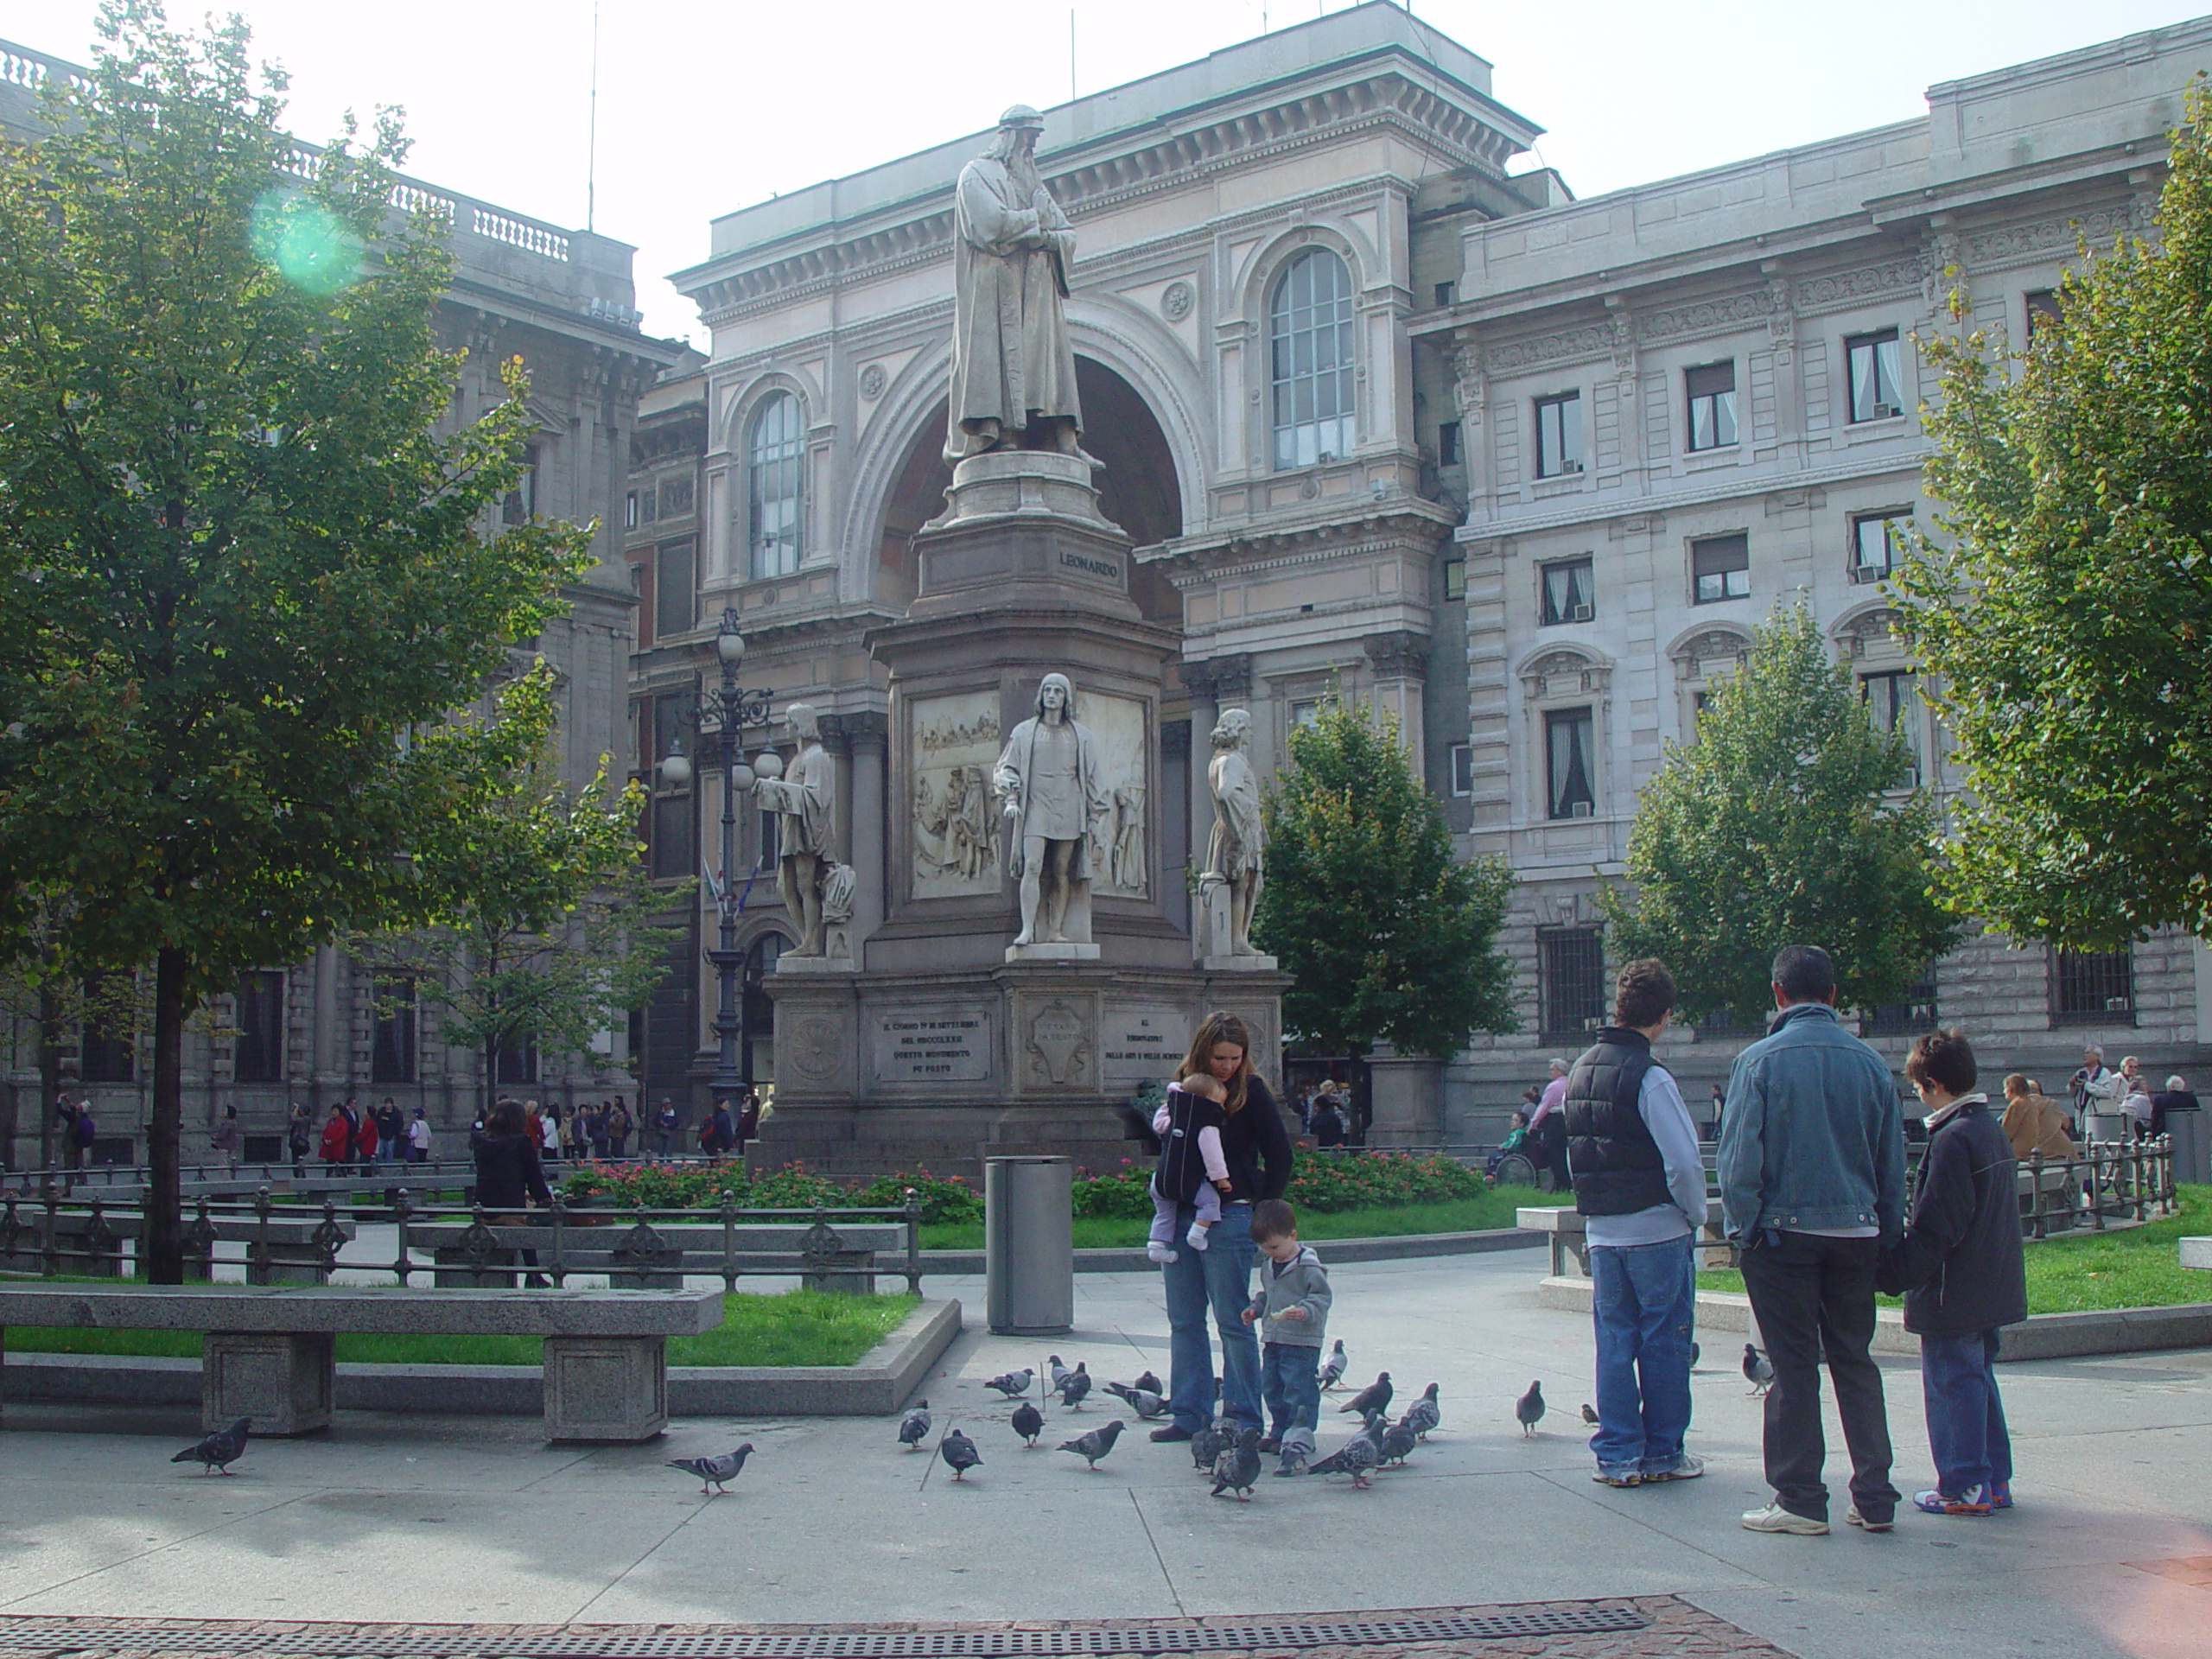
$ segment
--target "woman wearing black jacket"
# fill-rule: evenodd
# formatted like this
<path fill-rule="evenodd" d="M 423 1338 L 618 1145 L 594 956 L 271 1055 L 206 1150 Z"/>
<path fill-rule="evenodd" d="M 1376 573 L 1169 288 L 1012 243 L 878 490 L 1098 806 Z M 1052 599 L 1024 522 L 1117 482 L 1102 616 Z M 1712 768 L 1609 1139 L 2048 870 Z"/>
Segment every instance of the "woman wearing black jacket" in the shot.
<path fill-rule="evenodd" d="M 508 1097 L 496 1102 L 480 1130 L 471 1135 L 471 1148 L 476 1173 L 475 1201 L 486 1213 L 486 1220 L 495 1224 L 507 1217 L 500 1212 L 519 1213 L 531 1202 L 550 1207 L 551 1195 L 544 1176 L 537 1136 L 528 1131 L 521 1103 Z M 536 1249 L 525 1247 L 520 1253 L 524 1265 L 533 1269 L 539 1264 Z M 533 1270 L 524 1282 L 531 1287 L 542 1287 L 545 1281 Z"/>
<path fill-rule="evenodd" d="M 1230 1185 L 1222 1201 L 1222 1219 L 1210 1230 L 1205 1250 L 1182 1249 L 1161 1270 L 1171 1332 L 1170 1423 L 1153 1432 L 1154 1440 L 1187 1440 L 1213 1420 L 1214 1371 L 1205 1320 L 1210 1308 L 1223 1346 L 1223 1412 L 1241 1427 L 1263 1427 L 1258 1338 L 1241 1317 L 1249 1302 L 1255 1249 L 1249 1232 L 1253 1204 L 1261 1199 L 1280 1198 L 1289 1185 L 1293 1149 L 1276 1102 L 1249 1062 L 1250 1036 L 1242 1020 L 1217 1011 L 1201 1021 L 1177 1080 L 1218 1092 L 1226 1118 L 1220 1136 Z M 1186 1232 L 1196 1210 L 1185 1205 L 1179 1211 L 1177 1235 Z"/>

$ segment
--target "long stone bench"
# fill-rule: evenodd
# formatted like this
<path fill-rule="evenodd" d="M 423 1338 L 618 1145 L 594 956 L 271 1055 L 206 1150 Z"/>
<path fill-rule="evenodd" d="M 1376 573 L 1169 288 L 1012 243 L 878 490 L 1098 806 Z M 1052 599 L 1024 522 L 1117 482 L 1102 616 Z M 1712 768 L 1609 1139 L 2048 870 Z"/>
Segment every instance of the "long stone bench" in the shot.
<path fill-rule="evenodd" d="M 614 1286 L 677 1288 L 684 1276 L 721 1274 L 726 1266 L 737 1273 L 798 1274 L 807 1288 L 859 1294 L 873 1290 L 879 1256 L 903 1263 L 906 1247 L 906 1228 L 900 1224 L 849 1224 L 834 1227 L 835 1243 L 810 1241 L 812 1227 L 777 1224 L 739 1224 L 727 1236 L 720 1224 L 653 1224 L 641 1237 L 634 1224 L 617 1212 L 605 1212 L 597 1224 L 579 1224 L 573 1218 L 559 1230 L 561 1268 L 569 1273 L 607 1273 Z M 488 1224 L 489 1241 L 476 1234 L 473 1223 L 410 1224 L 408 1234 L 410 1250 L 418 1246 L 432 1252 L 434 1282 L 442 1287 L 509 1286 L 522 1274 L 551 1268 L 556 1231 L 548 1224 Z M 524 1249 L 537 1253 L 539 1266 L 532 1270 L 521 1258 Z"/>
<path fill-rule="evenodd" d="M 1586 1219 L 1571 1204 L 1560 1207 L 1531 1206 L 1516 1209 L 1516 1224 L 1520 1229 L 1543 1233 L 1549 1246 L 1549 1277 L 1588 1278 Z M 1699 1248 L 1711 1254 L 1731 1249 L 1725 1234 L 1721 1202 L 1717 1197 L 1708 1198 L 1706 1224 L 1698 1241 Z"/>
<path fill-rule="evenodd" d="M 10 1325 L 200 1332 L 202 1422 L 211 1430 L 242 1415 L 252 1418 L 255 1433 L 289 1436 L 328 1427 L 335 1393 L 334 1337 L 340 1332 L 416 1335 L 533 1335 L 542 1337 L 545 1436 L 550 1441 L 640 1441 L 659 1435 L 666 1423 L 666 1338 L 713 1330 L 723 1318 L 721 1291 L 605 1290 L 418 1290 L 393 1287 L 0 1285 L 0 1367 L 4 1365 L 4 1328 Z"/>

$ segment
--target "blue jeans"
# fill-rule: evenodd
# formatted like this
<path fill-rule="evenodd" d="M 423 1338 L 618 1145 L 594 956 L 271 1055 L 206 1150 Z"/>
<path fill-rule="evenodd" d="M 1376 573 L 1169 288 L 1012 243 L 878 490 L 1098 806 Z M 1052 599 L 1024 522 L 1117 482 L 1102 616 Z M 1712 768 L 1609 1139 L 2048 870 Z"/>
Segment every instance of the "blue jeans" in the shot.
<path fill-rule="evenodd" d="M 1311 1346 L 1273 1342 L 1263 1344 L 1262 1351 L 1262 1392 L 1269 1419 L 1268 1433 L 1280 1440 L 1293 1428 L 1304 1428 L 1310 1438 L 1317 1433 L 1320 1391 L 1318 1376 L 1319 1349 Z"/>
<path fill-rule="evenodd" d="M 1688 1235 L 1648 1246 L 1592 1246 L 1588 1252 L 1593 1289 L 1597 1407 L 1600 1423 L 1589 1442 L 1601 1472 L 1611 1477 L 1662 1473 L 1680 1464 L 1691 1416 L 1690 1348 L 1694 1321 L 1694 1276 L 1692 1237 Z"/>
<path fill-rule="evenodd" d="M 1162 1266 L 1164 1295 L 1171 1332 L 1170 1404 L 1174 1424 L 1193 1433 L 1213 1421 L 1215 1375 L 1205 1321 L 1210 1307 L 1223 1349 L 1223 1413 L 1241 1426 L 1262 1427 L 1259 1345 L 1255 1333 L 1241 1321 L 1243 1309 L 1249 1305 L 1251 1275 L 1256 1251 L 1250 1236 L 1251 1205 L 1234 1202 L 1224 1206 L 1222 1218 L 1211 1230 L 1206 1251 L 1179 1250 L 1177 1260 Z M 1186 1228 L 1195 1217 L 1195 1209 L 1186 1205 L 1179 1208 L 1178 1225 Z"/>
<path fill-rule="evenodd" d="M 1997 1329 L 1957 1336 L 1921 1336 L 1921 1356 L 1925 1414 L 1939 1491 L 1955 1498 L 1976 1485 L 2009 1484 L 2013 1471 L 2010 1440 L 1993 1368 L 2000 1343 Z"/>

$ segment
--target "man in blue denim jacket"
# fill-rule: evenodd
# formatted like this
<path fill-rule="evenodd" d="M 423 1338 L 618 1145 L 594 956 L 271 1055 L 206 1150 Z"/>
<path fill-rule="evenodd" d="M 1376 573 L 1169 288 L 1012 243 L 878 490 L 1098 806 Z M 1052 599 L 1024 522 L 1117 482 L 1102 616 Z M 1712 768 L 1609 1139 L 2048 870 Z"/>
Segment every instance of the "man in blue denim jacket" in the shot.
<path fill-rule="evenodd" d="M 1786 946 L 1771 968 L 1777 1015 L 1766 1037 L 1738 1056 L 1727 1086 L 1716 1170 L 1728 1231 L 1738 1245 L 1745 1288 L 1774 1372 L 1764 1421 L 1764 1471 L 1776 1501 L 1742 1517 L 1749 1530 L 1814 1535 L 1828 1531 L 1818 1367 L 1824 1351 L 1853 1466 L 1849 1522 L 1875 1531 L 1890 1529 L 1899 1496 L 1890 1479 L 1891 1452 L 1881 1376 L 1869 1352 L 1875 1324 L 1874 1276 L 1880 1248 L 1901 1235 L 1904 1170 L 1901 1109 L 1896 1084 L 1881 1058 L 1840 1024 L 1834 963 L 1818 946 Z"/>

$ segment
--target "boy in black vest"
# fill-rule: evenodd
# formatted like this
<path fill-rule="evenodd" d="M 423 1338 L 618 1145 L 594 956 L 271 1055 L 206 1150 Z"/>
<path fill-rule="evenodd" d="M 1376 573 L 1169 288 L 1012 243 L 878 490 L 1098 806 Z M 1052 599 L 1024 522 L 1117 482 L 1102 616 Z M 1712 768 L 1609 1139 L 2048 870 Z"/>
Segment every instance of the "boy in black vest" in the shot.
<path fill-rule="evenodd" d="M 1677 992 L 1670 973 L 1658 959 L 1627 963 L 1618 977 L 1614 1020 L 1572 1067 L 1561 1109 L 1577 1211 L 1585 1217 L 1593 1291 L 1598 1427 L 1591 1439 L 1599 1483 L 1621 1487 L 1701 1476 L 1703 1462 L 1683 1449 L 1691 1414 L 1690 1352 L 1694 1318 L 1694 1235 L 1707 1217 L 1706 1179 L 1690 1116 L 1670 1074 L 1652 1059 L 1652 1044 L 1668 1025 Z"/>

